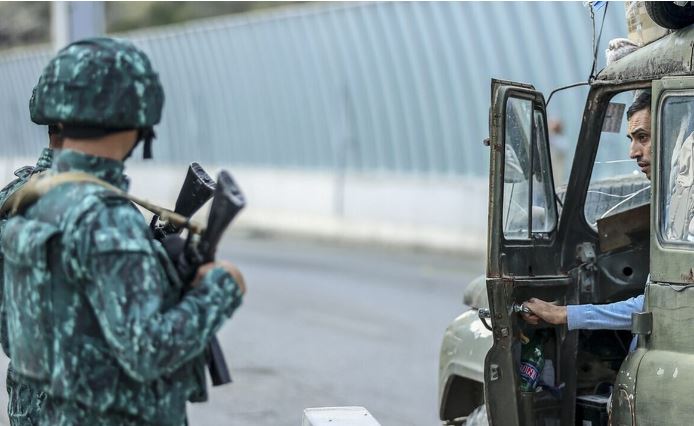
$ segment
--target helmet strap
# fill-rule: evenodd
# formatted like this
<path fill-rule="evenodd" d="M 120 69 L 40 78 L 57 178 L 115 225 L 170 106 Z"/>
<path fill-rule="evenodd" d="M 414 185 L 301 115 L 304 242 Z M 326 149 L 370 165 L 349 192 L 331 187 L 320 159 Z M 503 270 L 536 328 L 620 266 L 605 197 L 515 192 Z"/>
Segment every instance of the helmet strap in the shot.
<path fill-rule="evenodd" d="M 155 133 L 151 127 L 139 130 L 138 139 L 144 141 L 143 152 L 143 159 L 153 159 L 152 150 L 152 140 L 156 137 Z"/>
<path fill-rule="evenodd" d="M 144 141 L 143 154 L 143 159 L 152 159 L 152 151 L 151 147 L 152 143 L 151 139 L 148 139 Z"/>
<path fill-rule="evenodd" d="M 139 144 L 140 143 L 140 139 L 138 139 L 131 149 L 128 152 L 125 156 L 122 161 L 124 162 L 132 156 L 132 154 Z"/>
<path fill-rule="evenodd" d="M 132 154 L 137 147 L 141 142 L 144 142 L 143 151 L 143 159 L 152 159 L 152 142 L 155 137 L 155 133 L 151 127 L 144 128 L 138 129 L 137 139 L 134 145 L 124 158 L 123 161 L 127 160 Z"/>

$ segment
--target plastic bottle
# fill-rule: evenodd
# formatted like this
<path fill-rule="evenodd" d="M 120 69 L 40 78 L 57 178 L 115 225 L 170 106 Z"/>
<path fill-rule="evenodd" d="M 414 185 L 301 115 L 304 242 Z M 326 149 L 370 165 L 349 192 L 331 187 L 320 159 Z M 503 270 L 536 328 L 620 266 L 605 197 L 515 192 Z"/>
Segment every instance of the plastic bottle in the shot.
<path fill-rule="evenodd" d="M 540 382 L 541 384 L 553 387 L 555 386 L 555 372 L 553 362 L 551 359 L 545 359 L 545 363 L 541 373 Z"/>
<path fill-rule="evenodd" d="M 534 335 L 532 339 L 528 339 L 525 335 L 521 334 L 520 338 L 522 343 L 520 369 L 520 390 L 524 392 L 531 392 L 535 390 L 540 380 L 541 373 L 543 369 L 545 362 L 543 351 L 544 337 L 544 333 L 538 331 Z"/>

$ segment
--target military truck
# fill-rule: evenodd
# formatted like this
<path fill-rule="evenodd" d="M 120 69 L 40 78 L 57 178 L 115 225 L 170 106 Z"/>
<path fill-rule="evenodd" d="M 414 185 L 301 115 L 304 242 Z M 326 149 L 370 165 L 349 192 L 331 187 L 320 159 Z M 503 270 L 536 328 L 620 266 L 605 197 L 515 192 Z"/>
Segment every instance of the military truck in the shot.
<path fill-rule="evenodd" d="M 492 79 L 489 140 L 485 141 L 490 149 L 489 213 L 486 275 L 467 285 L 463 302 L 471 308 L 455 319 L 445 332 L 440 355 L 439 380 L 440 419 L 447 424 L 463 424 L 476 407 L 486 406 L 488 421 L 495 426 L 532 425 L 607 425 L 609 401 L 612 425 L 690 425 L 691 395 L 687 392 L 694 380 L 694 219 L 694 120 L 694 25 L 675 31 L 610 64 L 589 82 L 589 90 L 567 187 L 555 189 L 552 177 L 544 96 L 530 85 Z M 633 315 L 632 330 L 569 331 L 566 326 L 530 325 L 519 317 L 520 303 L 533 297 L 562 304 L 608 303 L 645 293 L 645 312 Z M 635 168 L 635 161 L 628 158 L 624 112 L 640 90 L 651 90 L 652 162 L 651 182 Z M 521 392 L 519 373 L 521 337 L 541 329 L 548 335 L 542 347 L 546 361 L 542 384 L 533 392 Z M 639 336 L 636 350 L 630 349 L 633 334 Z M 682 232 L 673 232 L 673 223 L 677 223 Z"/>

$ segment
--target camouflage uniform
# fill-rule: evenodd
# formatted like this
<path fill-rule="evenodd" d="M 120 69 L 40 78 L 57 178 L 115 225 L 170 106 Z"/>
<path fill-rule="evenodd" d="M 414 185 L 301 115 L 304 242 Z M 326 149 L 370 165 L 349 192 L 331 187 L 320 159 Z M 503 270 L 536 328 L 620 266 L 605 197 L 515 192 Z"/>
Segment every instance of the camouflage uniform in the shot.
<path fill-rule="evenodd" d="M 7 370 L 6 386 L 9 398 L 8 407 L 8 414 L 11 426 L 37 425 L 38 419 L 38 413 L 45 398 L 45 394 L 27 385 L 18 382 L 11 362 Z M 0 206 L 4 203 L 10 195 L 21 188 L 32 175 L 43 171 L 51 167 L 53 158 L 53 150 L 49 148 L 44 148 L 35 166 L 26 166 L 19 169 L 14 172 L 16 179 L 0 190 Z M 6 325 L 4 307 L 0 301 L 0 343 L 5 354 L 10 356 Z M 2 302 L 3 286 L 3 260 L 0 254 L 0 300 Z M 6 222 L 7 218 L 3 216 L 0 220 L 0 237 L 2 234 L 2 228 Z"/>
<path fill-rule="evenodd" d="M 221 268 L 212 268 L 193 289 L 181 282 L 174 267 L 160 243 L 153 239 L 141 213 L 127 200 L 94 183 L 66 183 L 51 190 L 20 215 L 8 219 L 1 242 L 5 260 L 7 322 L 11 356 L 20 382 L 40 387 L 47 395 L 40 416 L 40 425 L 185 425 L 185 401 L 205 401 L 204 349 L 210 339 L 241 302 L 241 292 L 231 275 Z M 49 79 L 39 81 L 31 103 L 32 120 L 39 123 L 46 121 L 124 129 L 143 129 L 158 123 L 164 96 L 157 77 L 145 55 L 128 42 L 102 38 L 76 42 L 59 52 L 47 67 Z M 128 186 L 122 162 L 64 149 L 56 158 L 49 174 L 84 171 L 126 191 Z M 99 110 L 82 106 L 99 106 Z"/>

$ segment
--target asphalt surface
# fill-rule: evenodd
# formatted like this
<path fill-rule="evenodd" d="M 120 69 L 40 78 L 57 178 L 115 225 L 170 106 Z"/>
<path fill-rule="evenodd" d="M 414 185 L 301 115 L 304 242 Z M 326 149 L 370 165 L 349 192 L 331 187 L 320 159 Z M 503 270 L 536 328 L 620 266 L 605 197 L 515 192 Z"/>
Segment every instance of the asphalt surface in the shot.
<path fill-rule="evenodd" d="M 212 389 L 209 403 L 189 405 L 189 423 L 194 426 L 227 425 L 253 425 L 300 426 L 304 407 L 364 405 L 383 426 L 394 425 L 422 426 L 439 424 L 437 413 L 437 377 L 438 355 L 442 334 L 447 324 L 462 311 L 462 294 L 465 284 L 485 269 L 481 258 L 290 240 L 242 238 L 225 239 L 220 256 L 234 261 L 244 272 L 248 285 L 248 294 L 242 306 L 219 334 L 234 380 L 234 384 Z M 7 394 L 0 390 L 0 405 L 6 407 Z M 7 416 L 3 407 L 1 416 Z"/>

